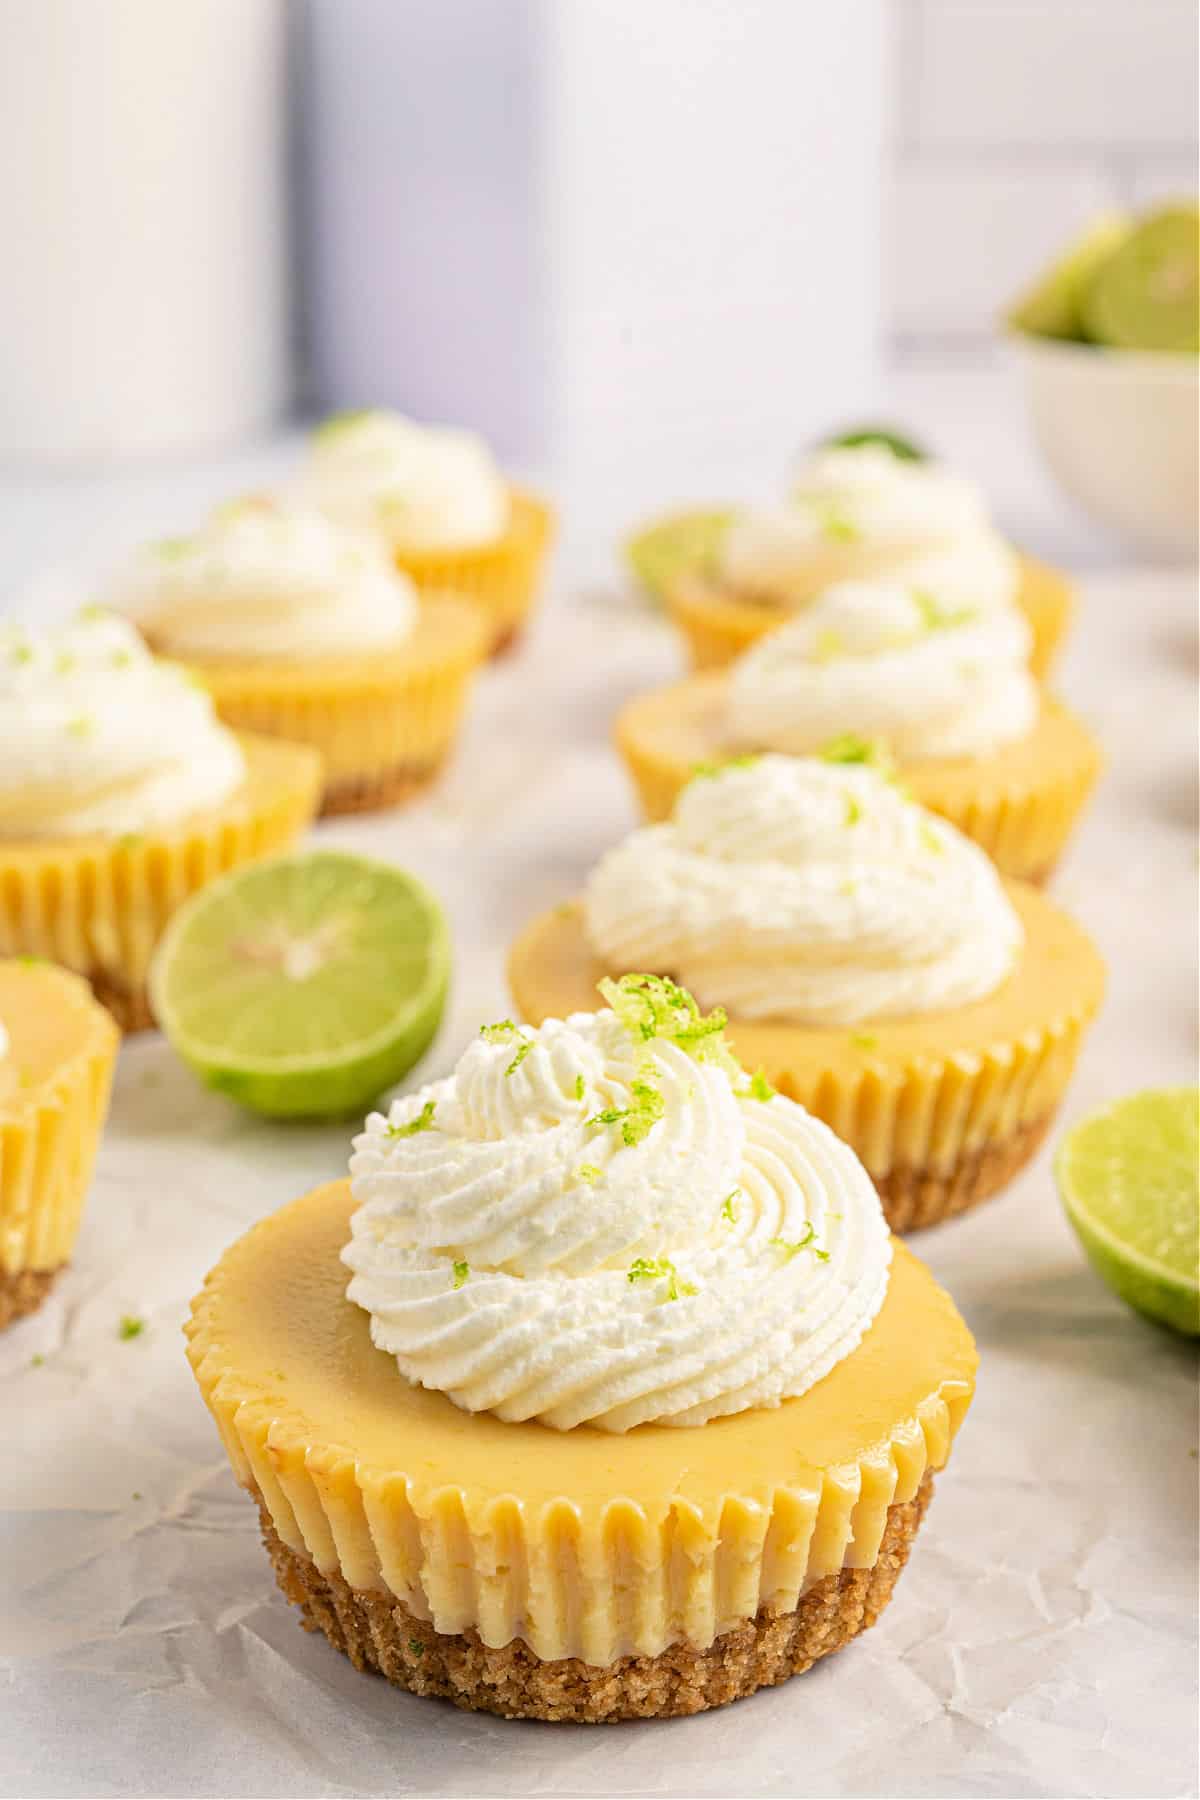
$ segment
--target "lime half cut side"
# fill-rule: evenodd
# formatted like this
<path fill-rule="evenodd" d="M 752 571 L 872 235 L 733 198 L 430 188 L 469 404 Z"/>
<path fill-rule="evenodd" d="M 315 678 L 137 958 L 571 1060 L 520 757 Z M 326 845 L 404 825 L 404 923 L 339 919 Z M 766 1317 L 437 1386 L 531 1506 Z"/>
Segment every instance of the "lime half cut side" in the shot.
<path fill-rule="evenodd" d="M 357 854 L 324 850 L 263 861 L 232 873 L 201 891 L 176 914 L 155 956 L 149 985 L 156 1018 L 175 1049 L 206 1083 L 258 1113 L 278 1117 L 345 1117 L 361 1110 L 414 1066 L 435 1036 L 443 1011 L 450 969 L 449 933 L 441 908 L 423 884 L 399 868 Z"/>
<path fill-rule="evenodd" d="M 1136 1093 L 1089 1116 L 1064 1137 L 1055 1156 L 1055 1172 L 1065 1210 L 1096 1270 L 1127 1303 L 1148 1317 L 1186 1334 L 1200 1335 L 1200 1220 L 1197 1129 L 1200 1088 L 1185 1087 Z"/>
<path fill-rule="evenodd" d="M 636 580 L 656 601 L 663 602 L 672 584 L 685 575 L 705 576 L 713 573 L 723 540 L 735 516 L 733 509 L 697 509 L 665 517 L 630 538 L 625 547 L 628 563 Z"/>

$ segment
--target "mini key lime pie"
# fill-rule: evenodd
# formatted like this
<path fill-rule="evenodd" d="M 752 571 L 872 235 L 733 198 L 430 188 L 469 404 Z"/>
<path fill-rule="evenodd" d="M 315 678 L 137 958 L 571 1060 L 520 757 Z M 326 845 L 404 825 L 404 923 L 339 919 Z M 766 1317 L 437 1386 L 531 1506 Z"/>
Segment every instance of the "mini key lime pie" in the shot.
<path fill-rule="evenodd" d="M 947 606 L 980 612 L 1016 605 L 1031 625 L 1030 666 L 1039 679 L 1046 675 L 1069 624 L 1074 601 L 1069 583 L 1060 574 L 1013 551 L 991 524 L 982 495 L 974 484 L 936 463 L 896 453 L 879 440 L 819 450 L 802 467 L 787 500 L 773 507 L 681 514 L 639 534 L 630 547 L 635 566 L 648 567 L 686 641 L 693 668 L 722 667 L 837 581 L 882 577 L 931 591 Z"/>
<path fill-rule="evenodd" d="M 1086 933 L 1027 884 L 1003 883 L 979 849 L 868 767 L 768 755 L 691 781 L 680 796 L 672 822 L 641 829 L 600 861 L 583 898 L 541 917 L 518 939 L 510 958 L 510 982 L 520 1013 L 533 1023 L 593 1003 L 598 984 L 633 967 L 685 982 L 701 1002 L 727 1013 L 731 1047 L 765 1084 L 799 1101 L 853 1147 L 876 1183 L 893 1230 L 926 1226 L 974 1205 L 1002 1188 L 1033 1154 L 1054 1117 L 1103 989 L 1102 964 Z"/>
<path fill-rule="evenodd" d="M 1070 836 L 1099 773 L 1099 750 L 1079 719 L 1039 689 L 1026 668 L 1029 629 L 1017 610 L 953 608 L 925 589 L 876 580 L 839 583 L 826 589 L 786 625 L 758 641 L 727 671 L 711 671 L 629 702 L 617 720 L 616 736 L 649 819 L 664 819 L 694 769 L 751 752 L 819 753 L 840 739 L 847 756 L 864 755 L 866 745 L 893 756 L 917 800 L 950 820 L 988 851 L 1004 874 L 1039 882 L 1048 876 Z"/>
<path fill-rule="evenodd" d="M 211 690 L 220 716 L 230 726 L 310 745 L 322 755 L 325 782 L 322 809 L 326 814 L 389 807 L 423 788 L 442 767 L 455 741 L 471 681 L 486 652 L 486 633 L 475 606 L 446 596 L 419 604 L 412 581 L 395 568 L 377 535 L 347 530 L 317 511 L 264 495 L 223 505 L 196 534 L 150 545 L 110 592 L 113 604 L 132 613 L 152 648 L 192 666 Z"/>
<path fill-rule="evenodd" d="M 320 758 L 304 747 L 231 731 L 217 721 L 210 696 L 184 668 L 153 659 L 130 624 L 97 608 L 59 629 L 41 634 L 12 624 L 0 629 L 0 956 L 36 955 L 86 976 L 124 1030 L 152 1023 L 144 986 L 152 951 L 173 909 L 216 874 L 288 845 L 311 823 L 320 791 Z"/>
<path fill-rule="evenodd" d="M 553 514 L 545 501 L 507 481 L 482 438 L 466 431 L 422 425 L 383 409 L 336 415 L 317 429 L 295 487 L 298 494 L 342 523 L 381 533 L 399 567 L 425 596 L 450 594 L 473 602 L 483 615 L 493 653 L 507 648 L 519 638 L 538 593 L 553 528 Z"/>
<path fill-rule="evenodd" d="M 0 962 L 0 1329 L 39 1307 L 72 1254 L 104 1121 L 119 1035 L 110 1014 L 95 1001 L 86 983 L 64 971 L 28 960 Z"/>
<path fill-rule="evenodd" d="M 695 1713 L 789 1678 L 870 1626 L 887 1604 L 973 1391 L 976 1356 L 967 1327 L 921 1263 L 889 1236 L 874 1189 L 852 1152 L 790 1099 L 761 1097 L 692 1002 L 675 989 L 665 1001 L 638 982 L 614 984 L 610 1008 L 524 1030 L 508 1021 L 484 1028 L 451 1076 L 370 1117 L 351 1158 L 351 1180 L 321 1188 L 260 1223 L 223 1257 L 193 1307 L 189 1357 L 239 1479 L 259 1505 L 265 1541 L 282 1591 L 351 1661 L 417 1693 L 512 1717 L 598 1721 Z"/>

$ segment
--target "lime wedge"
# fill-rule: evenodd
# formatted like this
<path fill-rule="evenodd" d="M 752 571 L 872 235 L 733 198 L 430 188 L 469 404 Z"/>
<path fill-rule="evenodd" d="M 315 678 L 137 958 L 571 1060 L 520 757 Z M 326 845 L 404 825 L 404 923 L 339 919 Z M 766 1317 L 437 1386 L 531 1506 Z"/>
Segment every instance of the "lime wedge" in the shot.
<path fill-rule="evenodd" d="M 1081 313 L 1082 298 L 1096 270 L 1129 235 L 1130 223 L 1121 215 L 1107 213 L 1096 220 L 1010 308 L 1006 320 L 1014 329 L 1027 334 L 1066 340 L 1081 340 L 1086 336 Z"/>
<path fill-rule="evenodd" d="M 1190 203 L 1161 209 L 1141 222 L 1094 271 L 1082 295 L 1081 306 L 1085 333 L 1099 344 L 1126 349 L 1194 354 L 1200 347 L 1200 209 Z"/>
<path fill-rule="evenodd" d="M 405 871 L 372 859 L 331 849 L 264 861 L 233 872 L 202 890 L 176 913 L 154 957 L 149 984 L 155 1016 L 175 1049 L 206 1083 L 259 1114 L 280 1117 L 344 1117 L 361 1110 L 414 1066 L 434 1037 L 443 1011 L 450 966 L 449 933 L 440 907 L 425 887 Z"/>
<path fill-rule="evenodd" d="M 673 582 L 683 574 L 705 574 L 712 569 L 723 538 L 735 516 L 733 509 L 699 509 L 666 517 L 628 539 L 625 546 L 626 558 L 636 580 L 657 600 L 662 601 Z"/>
<path fill-rule="evenodd" d="M 917 462 L 928 460 L 927 452 L 912 440 L 889 427 L 875 426 L 859 426 L 822 440 L 822 447 L 833 449 L 845 448 L 850 449 L 871 446 L 887 449 L 899 460 Z"/>
<path fill-rule="evenodd" d="M 1139 1092 L 1092 1114 L 1065 1136 L 1056 1152 L 1055 1173 L 1064 1207 L 1093 1265 L 1115 1292 L 1137 1311 L 1180 1332 L 1200 1336 L 1200 1222 L 1197 1129 L 1200 1089 L 1187 1087 Z"/>

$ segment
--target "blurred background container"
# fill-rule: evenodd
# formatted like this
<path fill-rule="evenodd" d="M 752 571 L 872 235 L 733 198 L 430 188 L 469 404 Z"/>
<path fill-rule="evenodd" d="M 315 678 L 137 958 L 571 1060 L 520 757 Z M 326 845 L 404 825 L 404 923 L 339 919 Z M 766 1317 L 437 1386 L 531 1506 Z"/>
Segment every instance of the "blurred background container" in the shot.
<path fill-rule="evenodd" d="M 0 3 L 0 228 L 8 255 L 0 302 L 0 457 L 13 464 L 89 463 L 252 441 L 283 415 L 379 402 L 482 429 L 507 459 L 623 509 L 778 485 L 784 463 L 817 431 L 888 406 L 897 376 L 954 377 L 962 394 L 1003 357 L 995 323 L 1003 306 L 1095 213 L 1196 190 L 1197 7 L 1185 0 L 847 0 L 828 8 L 759 0 L 36 0 Z M 1012 402 L 1011 420 L 990 422 L 996 446 L 1020 438 L 1027 468 L 1037 457 L 1011 389 L 988 387 Z M 969 432 L 936 446 L 971 460 Z"/>
<path fill-rule="evenodd" d="M 876 0 L 845 0 L 835 8 L 791 7 L 772 0 L 589 0 L 578 6 L 551 0 L 431 0 L 397 7 L 388 0 L 317 0 L 309 6 L 311 105 L 306 121 L 308 196 L 305 218 L 315 399 L 324 408 L 386 402 L 425 416 L 471 419 L 512 459 L 560 468 L 568 480 L 645 502 L 695 491 L 749 464 L 775 482 L 781 462 L 836 409 L 864 405 L 877 387 L 882 321 L 879 256 L 887 12 Z"/>
<path fill-rule="evenodd" d="M 0 458 L 90 464 L 118 457 L 197 450 L 234 443 L 276 420 L 288 398 L 290 379 L 286 314 L 285 8 L 282 0 L 5 0 L 0 7 L 0 235 L 5 251 L 0 297 Z"/>

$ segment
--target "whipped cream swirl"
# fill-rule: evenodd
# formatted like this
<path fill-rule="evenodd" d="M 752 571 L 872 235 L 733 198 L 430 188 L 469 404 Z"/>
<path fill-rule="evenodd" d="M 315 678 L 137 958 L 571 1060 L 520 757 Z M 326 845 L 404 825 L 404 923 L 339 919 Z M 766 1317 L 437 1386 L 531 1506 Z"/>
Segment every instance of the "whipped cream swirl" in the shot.
<path fill-rule="evenodd" d="M 720 1003 L 735 1020 L 774 1018 L 821 1027 L 848 1026 L 957 1008 L 993 992 L 1011 972 L 1023 944 L 1020 922 L 989 859 L 952 826 L 913 803 L 872 767 L 766 755 L 694 780 L 682 791 L 671 823 L 640 829 L 600 861 L 587 885 L 585 921 L 592 946 L 609 967 L 669 970 L 706 1005 Z"/>
<path fill-rule="evenodd" d="M 253 496 L 221 506 L 198 533 L 150 544 L 110 589 L 111 604 L 133 614 L 160 648 L 176 656 L 266 658 L 293 661 L 394 648 L 410 635 L 417 616 L 417 597 L 412 582 L 394 567 L 384 544 L 376 535 L 351 532 L 315 510 L 265 496 Z"/>
<path fill-rule="evenodd" d="M 472 433 L 445 427 L 424 426 L 391 412 L 374 410 L 334 416 L 314 433 L 306 466 L 298 478 L 299 495 L 332 517 L 357 528 L 372 528 L 381 532 L 394 549 L 416 552 L 467 548 L 499 540 L 508 528 L 510 511 L 509 488 L 484 440 Z"/>
<path fill-rule="evenodd" d="M 826 590 L 807 609 L 756 642 L 734 666 L 729 681 L 727 722 L 731 741 L 744 747 L 805 753 L 820 750 L 836 736 L 848 733 L 883 741 L 901 762 L 984 756 L 1028 734 L 1038 718 L 1038 689 L 1026 666 L 1031 639 L 1027 621 L 1013 608 L 989 612 L 949 609 L 926 590 L 880 581 L 842 583 Z"/>
<path fill-rule="evenodd" d="M 236 738 L 217 721 L 210 698 L 183 668 L 153 659 L 129 623 L 96 609 L 90 609 L 54 633 L 38 633 L 13 625 L 0 629 L 0 838 L 52 838 L 85 835 L 124 835 L 173 826 L 192 814 L 222 803 L 245 779 L 244 759 Z"/>
<path fill-rule="evenodd" d="M 981 612 L 1013 604 L 1020 576 L 1017 558 L 991 526 L 981 493 L 974 484 L 936 464 L 902 459 L 881 445 L 819 451 L 802 467 L 788 504 L 746 512 L 734 523 L 723 545 L 722 578 L 746 594 L 786 607 L 802 606 L 832 582 L 885 576 L 929 589 L 947 605 L 968 605 Z"/>
<path fill-rule="evenodd" d="M 567 1429 L 586 1423 L 614 1433 L 650 1422 L 685 1427 L 804 1393 L 858 1345 L 884 1301 L 891 1244 L 874 1187 L 851 1150 L 799 1106 L 783 1097 L 750 1098 L 745 1076 L 711 1036 L 692 1045 L 664 1034 L 642 1037 L 640 1010 L 630 1030 L 612 1010 L 546 1022 L 539 1030 L 494 1026 L 471 1045 L 453 1075 L 369 1118 L 349 1165 L 358 1206 L 342 1261 L 352 1270 L 348 1297 L 370 1314 L 372 1339 L 413 1383 L 443 1391 L 460 1408 Z M 685 1006 L 669 1014 L 689 1029 Z"/>

